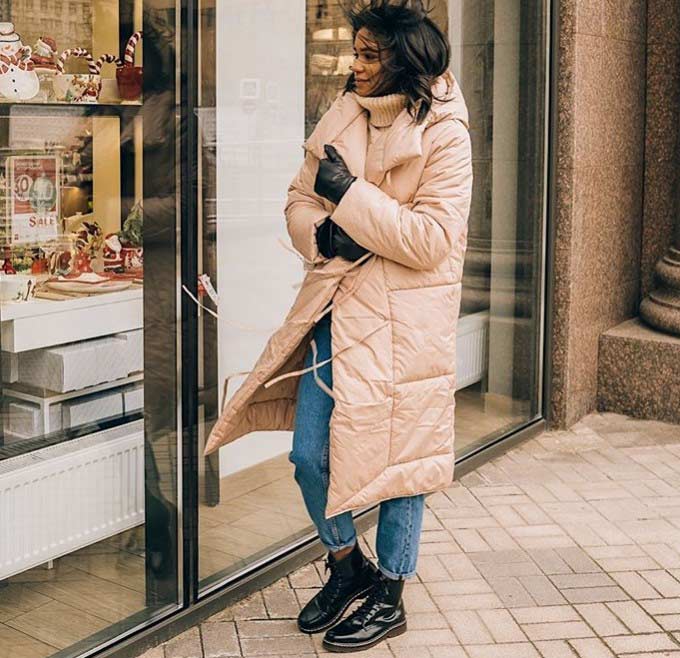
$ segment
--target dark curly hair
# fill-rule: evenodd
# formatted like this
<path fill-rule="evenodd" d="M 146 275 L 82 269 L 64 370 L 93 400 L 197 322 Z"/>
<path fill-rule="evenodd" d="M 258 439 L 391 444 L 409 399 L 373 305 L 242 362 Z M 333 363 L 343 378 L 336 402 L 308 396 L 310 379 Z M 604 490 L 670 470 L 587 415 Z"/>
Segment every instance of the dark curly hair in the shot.
<path fill-rule="evenodd" d="M 403 93 L 407 98 L 407 110 L 417 124 L 422 123 L 430 109 L 434 100 L 444 100 L 434 97 L 431 87 L 435 80 L 446 72 L 450 64 L 451 53 L 448 41 L 440 29 L 427 15 L 433 10 L 421 0 L 341 0 L 341 8 L 352 28 L 353 40 L 361 28 L 368 30 L 379 47 L 381 62 L 383 66 L 383 77 L 379 86 L 372 95 L 378 96 L 393 93 Z M 355 91 L 356 85 L 353 72 L 347 80 L 343 93 Z"/>

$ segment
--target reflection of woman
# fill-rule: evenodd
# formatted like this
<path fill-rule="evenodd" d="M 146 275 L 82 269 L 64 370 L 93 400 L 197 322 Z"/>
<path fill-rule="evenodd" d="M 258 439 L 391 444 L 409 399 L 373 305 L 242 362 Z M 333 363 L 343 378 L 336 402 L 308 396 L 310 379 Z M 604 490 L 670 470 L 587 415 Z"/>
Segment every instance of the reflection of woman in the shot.
<path fill-rule="evenodd" d="M 454 472 L 453 432 L 456 334 L 472 177 L 466 103 L 449 69 L 450 51 L 444 35 L 425 14 L 419 1 L 372 0 L 347 13 L 353 28 L 355 56 L 348 82 L 305 143 L 306 159 L 290 186 L 285 216 L 293 244 L 308 262 L 306 279 L 284 325 L 271 338 L 250 376 L 227 404 L 206 448 L 207 452 L 254 429 L 295 429 L 290 458 L 308 510 L 328 551 L 329 580 L 301 612 L 297 623 L 309 634 L 327 629 L 323 645 L 330 652 L 368 648 L 407 629 L 402 597 L 404 580 L 415 574 L 425 494 L 449 486 Z M 378 561 L 377 569 L 360 552 L 351 511 L 381 502 L 376 544 Z M 357 610 L 338 623 L 353 599 L 367 597 Z M 297 374 L 303 375 L 297 387 L 292 383 Z"/>
<path fill-rule="evenodd" d="M 167 282 L 176 279 L 177 202 L 175 150 L 176 146 L 177 112 L 175 82 L 176 60 L 173 12 L 160 0 L 147 0 L 144 4 L 144 94 L 139 116 L 143 119 L 144 176 L 143 187 L 144 226 L 143 245 L 147 267 L 144 273 L 144 330 L 145 508 L 145 546 L 147 562 L 147 603 L 161 606 L 177 599 L 177 552 L 175 548 L 177 513 L 176 409 L 167 388 L 176 380 L 176 301 Z M 127 107 L 121 135 L 121 159 L 133 166 L 135 161 L 135 124 Z M 124 217 L 138 200 L 132 187 L 121 200 Z"/>

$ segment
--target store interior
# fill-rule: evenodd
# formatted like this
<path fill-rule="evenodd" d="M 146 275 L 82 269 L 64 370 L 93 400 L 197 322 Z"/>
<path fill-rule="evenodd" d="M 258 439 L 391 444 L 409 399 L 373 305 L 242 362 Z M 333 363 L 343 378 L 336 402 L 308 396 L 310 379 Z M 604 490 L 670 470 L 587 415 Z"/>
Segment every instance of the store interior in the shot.
<path fill-rule="evenodd" d="M 89 0 L 48 0 L 37 7 L 29 0 L 6 2 L 0 24 L 0 331 L 2 403 L 0 417 L 0 656 L 53 656 L 147 607 L 144 550 L 144 302 L 143 193 L 142 3 Z"/>

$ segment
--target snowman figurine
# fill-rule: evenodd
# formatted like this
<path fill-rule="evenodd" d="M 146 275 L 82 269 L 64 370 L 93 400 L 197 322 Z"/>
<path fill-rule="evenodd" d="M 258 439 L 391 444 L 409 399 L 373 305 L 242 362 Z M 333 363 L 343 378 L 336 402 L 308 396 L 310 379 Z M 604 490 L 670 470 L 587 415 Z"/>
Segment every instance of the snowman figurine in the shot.
<path fill-rule="evenodd" d="M 31 59 L 32 48 L 23 45 L 20 37 L 15 31 L 13 23 L 7 22 L 0 22 L 0 95 L 11 101 L 30 100 L 39 93 L 39 80 L 34 68 L 34 63 Z"/>

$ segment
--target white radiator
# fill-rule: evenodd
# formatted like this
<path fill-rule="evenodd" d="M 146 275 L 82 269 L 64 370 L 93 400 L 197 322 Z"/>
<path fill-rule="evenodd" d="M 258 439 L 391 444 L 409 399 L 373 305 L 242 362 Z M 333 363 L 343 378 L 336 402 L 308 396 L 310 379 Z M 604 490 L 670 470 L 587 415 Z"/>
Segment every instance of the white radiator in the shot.
<path fill-rule="evenodd" d="M 0 580 L 69 553 L 138 525 L 144 522 L 144 444 L 143 421 L 136 422 L 42 449 L 0 462 Z"/>
<path fill-rule="evenodd" d="M 456 354 L 456 390 L 462 389 L 483 379 L 487 370 L 488 337 L 489 325 L 489 315 L 487 310 L 459 317 L 457 329 Z"/>

